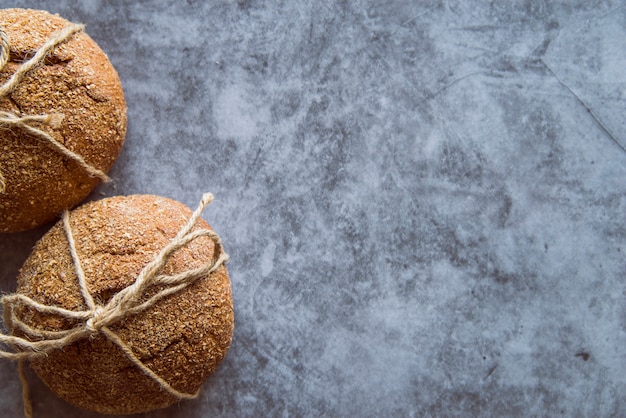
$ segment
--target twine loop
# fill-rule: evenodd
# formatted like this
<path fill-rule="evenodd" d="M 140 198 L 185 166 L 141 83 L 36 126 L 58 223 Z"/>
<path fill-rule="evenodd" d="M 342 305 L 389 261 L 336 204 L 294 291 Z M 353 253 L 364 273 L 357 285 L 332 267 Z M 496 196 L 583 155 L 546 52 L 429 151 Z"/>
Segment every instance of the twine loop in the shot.
<path fill-rule="evenodd" d="M 78 154 L 70 150 L 44 130 L 38 128 L 36 124 L 42 124 L 55 128 L 59 127 L 63 118 L 63 114 L 22 115 L 7 111 L 0 111 L 0 127 L 15 127 L 21 129 L 33 137 L 43 142 L 57 152 L 79 164 L 90 176 L 96 177 L 105 182 L 111 181 L 109 177 L 102 171 L 89 164 Z M 31 58 L 18 67 L 15 72 L 4 84 L 0 85 L 0 99 L 3 99 L 13 92 L 29 71 L 43 63 L 47 54 L 57 46 L 70 38 L 75 34 L 84 30 L 84 24 L 70 24 L 50 38 Z M 0 72 L 4 69 L 10 58 L 10 38 L 4 29 L 0 24 Z M 5 193 L 7 184 L 5 177 L 0 170 L 0 194 Z"/>
<path fill-rule="evenodd" d="M 104 307 L 98 306 L 92 311 L 92 315 L 85 323 L 85 329 L 91 334 L 96 334 L 100 331 L 101 327 L 101 322 L 102 316 L 104 312 Z"/>
<path fill-rule="evenodd" d="M 199 393 L 190 394 L 178 391 L 144 364 L 110 327 L 133 315 L 144 311 L 158 303 L 161 299 L 179 292 L 198 280 L 207 277 L 230 259 L 223 249 L 220 237 L 210 229 L 193 229 L 203 210 L 213 199 L 213 194 L 207 193 L 203 197 L 198 207 L 175 237 L 143 268 L 132 284 L 117 293 L 104 305 L 97 305 L 89 292 L 71 229 L 69 212 L 65 211 L 62 220 L 79 287 L 87 309 L 74 311 L 52 305 L 43 304 L 19 293 L 9 294 L 0 298 L 4 313 L 4 321 L 9 333 L 0 333 L 0 343 L 8 348 L 0 350 L 0 358 L 11 359 L 20 361 L 30 360 L 45 356 L 54 350 L 61 349 L 77 341 L 97 335 L 102 335 L 119 347 L 133 364 L 171 395 L 179 399 L 191 399 L 196 397 Z M 207 237 L 212 240 L 214 247 L 212 259 L 199 267 L 170 275 L 166 275 L 161 273 L 171 256 L 178 250 L 200 237 Z M 19 318 L 16 312 L 19 307 L 31 309 L 41 313 L 76 321 L 80 324 L 68 330 L 54 331 L 45 330 L 27 324 Z M 146 292 L 158 285 L 159 289 L 152 297 L 146 298 Z M 30 406 L 30 402 L 24 394 L 25 412 Z M 27 393 L 27 383 L 21 371 L 20 377 Z M 14 336 L 16 329 L 26 337 Z"/>

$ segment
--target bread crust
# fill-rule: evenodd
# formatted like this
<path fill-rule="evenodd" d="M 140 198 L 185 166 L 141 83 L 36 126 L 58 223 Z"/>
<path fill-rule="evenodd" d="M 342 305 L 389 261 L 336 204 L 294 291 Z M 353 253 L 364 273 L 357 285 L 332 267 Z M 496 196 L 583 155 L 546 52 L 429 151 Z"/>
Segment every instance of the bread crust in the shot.
<path fill-rule="evenodd" d="M 12 112 L 20 116 L 48 114 L 62 114 L 63 118 L 59 127 L 37 125 L 66 147 L 84 158 L 88 164 L 104 172 L 108 172 L 121 151 L 126 133 L 126 105 L 119 76 L 105 54 L 86 33 L 80 32 L 56 47 L 45 59 L 43 64 L 30 71 L 10 95 L 0 100 L 0 110 Z M 6 190 L 0 194 L 0 232 L 15 232 L 30 229 L 52 220 L 65 209 L 73 207 L 86 198 L 100 180 L 91 176 L 74 161 L 64 157 L 40 140 L 25 133 L 21 128 L 4 128 L 0 129 L 0 171 L 6 181 Z M 71 24 L 67 20 L 44 11 L 27 9 L 2 9 L 0 13 L 0 23 L 10 38 L 11 49 L 9 61 L 0 73 L 0 84 L 6 82 L 24 60 L 29 59 L 53 34 Z"/>
<path fill-rule="evenodd" d="M 228 351 L 233 334 L 234 318 L 230 280 L 223 264 L 217 271 L 140 313 L 110 327 L 143 363 L 177 390 L 193 394 L 216 368 Z M 134 195 L 113 197 L 85 204 L 72 212 L 70 224 L 89 290 L 97 303 L 104 304 L 119 291 L 134 282 L 139 272 L 184 226 L 192 211 L 178 201 L 150 195 Z M 140 413 L 168 406 L 178 400 L 163 390 L 149 377 L 141 372 L 120 349 L 100 333 L 93 338 L 88 338 L 51 352 L 48 356 L 32 361 L 32 368 L 52 391 L 74 405 L 104 414 L 127 414 Z M 74 310 L 86 309 L 79 287 L 63 226 L 60 221 L 38 242 L 22 268 L 18 278 L 17 292 L 42 303 Z M 200 237 L 176 252 L 165 267 L 163 273 L 172 274 L 198 267 L 212 259 L 214 246 L 209 237 Z M 77 326 L 69 321 L 23 308 L 17 314 L 29 325 L 54 331 Z M 211 228 L 204 220 L 199 219 L 195 228 Z"/>

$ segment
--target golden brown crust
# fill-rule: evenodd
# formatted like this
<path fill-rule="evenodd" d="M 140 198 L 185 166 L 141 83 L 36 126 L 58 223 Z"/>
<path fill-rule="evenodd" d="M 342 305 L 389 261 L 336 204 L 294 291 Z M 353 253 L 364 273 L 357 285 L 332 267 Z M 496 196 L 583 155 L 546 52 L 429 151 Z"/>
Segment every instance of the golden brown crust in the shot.
<path fill-rule="evenodd" d="M 59 45 L 48 55 L 43 64 L 29 72 L 24 79 L 8 97 L 0 99 L 0 110 L 11 111 L 22 116 L 58 113 L 64 114 L 61 126 L 56 129 L 42 125 L 36 126 L 47 132 L 69 149 L 80 155 L 95 168 L 108 172 L 121 150 L 126 132 L 126 106 L 119 77 L 104 53 L 88 35 L 81 31 Z M 0 194 L 0 232 L 14 232 L 28 229 L 50 221 L 66 208 L 70 208 L 83 201 L 100 180 L 89 176 L 77 163 L 62 156 L 41 141 L 26 134 L 18 128 L 0 130 L 0 170 L 6 180 L 6 191 Z M 11 47 L 10 60 L 0 74 L 0 85 L 7 81 L 22 62 L 32 56 L 52 35 L 70 24 L 67 20 L 44 11 L 20 9 L 0 9 L 0 23 L 10 38 Z"/>
<path fill-rule="evenodd" d="M 223 265 L 214 273 L 141 313 L 131 317 L 111 328 L 145 364 L 179 391 L 193 394 L 214 370 L 226 354 L 232 338 L 234 321 L 230 283 L 226 269 Z M 96 301 L 104 303 L 117 292 L 132 283 L 140 271 L 176 234 L 191 215 L 191 211 L 179 202 L 151 195 L 136 195 L 124 197 L 115 197 L 85 204 L 71 213 L 71 227 L 90 292 Z M 47 385 L 62 398 L 78 406 L 102 413 L 115 414 L 139 413 L 167 406 L 177 401 L 131 363 L 117 346 L 100 335 L 95 338 L 79 341 L 32 363 L 32 367 Z M 60 221 L 36 245 L 20 272 L 17 291 L 43 303 L 75 310 L 86 308 L 79 291 L 76 274 L 62 226 Z M 170 274 L 198 267 L 213 257 L 213 243 L 208 237 L 201 237 L 177 252 L 166 265 L 164 273 Z M 21 315 L 23 320 L 50 330 L 59 330 L 73 326 L 66 321 L 23 309 Z M 195 228 L 211 228 L 201 218 Z"/>

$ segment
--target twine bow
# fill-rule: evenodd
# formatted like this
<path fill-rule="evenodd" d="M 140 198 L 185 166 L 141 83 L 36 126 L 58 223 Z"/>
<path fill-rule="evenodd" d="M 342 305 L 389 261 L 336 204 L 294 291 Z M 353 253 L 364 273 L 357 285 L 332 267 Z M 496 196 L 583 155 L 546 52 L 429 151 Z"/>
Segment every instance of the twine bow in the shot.
<path fill-rule="evenodd" d="M 221 240 L 214 231 L 207 229 L 192 230 L 205 207 L 213 201 L 213 195 L 208 193 L 203 196 L 198 207 L 180 231 L 142 270 L 132 284 L 119 292 L 105 305 L 98 305 L 89 292 L 70 226 L 70 212 L 64 212 L 62 220 L 81 293 L 87 309 L 75 311 L 40 303 L 24 295 L 15 293 L 3 296 L 0 300 L 4 307 L 4 321 L 10 334 L 0 334 L 0 343 L 10 348 L 0 350 L 0 358 L 18 360 L 20 375 L 23 385 L 23 394 L 26 417 L 32 416 L 32 410 L 28 397 L 28 388 L 23 372 L 22 361 L 46 356 L 51 351 L 65 347 L 75 342 L 97 334 L 101 334 L 119 347 L 132 363 L 174 397 L 181 399 L 195 398 L 199 393 L 189 394 L 178 391 L 139 360 L 131 350 L 110 327 L 128 317 L 141 312 L 156 304 L 160 300 L 185 288 L 199 279 L 207 277 L 228 260 L 228 255 L 224 252 Z M 214 243 L 213 258 L 199 267 L 172 275 L 165 275 L 160 273 L 174 252 L 200 237 L 209 237 Z M 68 330 L 50 331 L 28 325 L 17 316 L 16 311 L 19 306 L 30 308 L 42 313 L 78 321 L 78 325 Z M 161 290 L 146 300 L 144 296 L 153 286 L 162 286 Z M 12 335 L 18 329 L 28 337 L 23 338 Z"/>
<path fill-rule="evenodd" d="M 22 116 L 8 111 L 0 111 L 0 127 L 18 127 L 25 131 L 33 137 L 42 141 L 57 152 L 79 164 L 89 175 L 100 179 L 105 182 L 110 181 L 109 177 L 102 171 L 90 165 L 78 154 L 70 150 L 53 138 L 50 134 L 35 125 L 40 124 L 58 128 L 64 116 L 60 114 Z M 32 58 L 22 64 L 15 72 L 0 88 L 0 99 L 7 97 L 23 79 L 28 72 L 43 62 L 46 56 L 54 47 L 68 39 L 77 32 L 84 30 L 84 25 L 76 24 L 71 24 L 60 31 L 43 45 Z M 0 25 L 0 72 L 4 69 L 10 58 L 10 38 Z M 6 179 L 0 170 L 0 195 L 6 191 Z"/>

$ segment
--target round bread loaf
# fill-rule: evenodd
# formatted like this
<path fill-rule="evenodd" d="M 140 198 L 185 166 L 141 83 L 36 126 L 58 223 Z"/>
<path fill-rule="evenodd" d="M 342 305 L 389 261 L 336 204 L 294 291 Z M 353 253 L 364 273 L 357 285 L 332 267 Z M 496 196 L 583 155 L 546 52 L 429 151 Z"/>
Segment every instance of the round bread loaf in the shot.
<path fill-rule="evenodd" d="M 233 333 L 234 319 L 230 281 L 225 267 L 222 263 L 214 272 L 193 282 L 187 287 L 162 299 L 142 312 L 129 316 L 107 328 L 119 337 L 141 362 L 178 391 L 191 394 L 198 391 L 204 380 L 214 371 L 229 349 Z M 175 200 L 149 195 L 133 195 L 124 197 L 114 197 L 84 204 L 71 212 L 69 222 L 89 292 L 98 305 L 105 305 L 113 296 L 133 283 L 140 272 L 176 235 L 187 222 L 192 212 L 185 206 Z M 58 349 L 51 350 L 47 356 L 32 360 L 31 367 L 53 392 L 67 401 L 80 407 L 106 414 L 125 414 L 140 413 L 168 406 L 178 400 L 137 367 L 120 348 L 102 333 L 97 333 Z M 87 308 L 79 286 L 62 220 L 39 241 L 23 266 L 18 277 L 17 293 L 27 296 L 40 303 L 77 311 Z M 203 236 L 190 242 L 175 252 L 160 273 L 170 275 L 196 268 L 213 259 L 215 246 L 210 238 Z M 22 306 L 16 314 L 29 326 L 50 331 L 69 330 L 78 325 L 70 320 Z M 204 220 L 198 219 L 193 230 L 211 228 Z M 158 289 L 152 289 L 145 297 L 153 295 Z"/>
<path fill-rule="evenodd" d="M 54 115 L 55 123 L 30 122 L 31 125 L 49 134 L 64 147 L 83 158 L 87 164 L 104 173 L 108 172 L 121 151 L 126 132 L 126 105 L 118 75 L 105 54 L 87 34 L 78 31 L 54 47 L 37 66 L 30 70 L 11 92 L 0 98 L 0 110 L 19 117 L 46 115 Z M 63 155 L 22 127 L 2 125 L 0 131 L 0 232 L 15 232 L 32 228 L 52 220 L 65 209 L 70 208 L 81 202 L 101 180 L 91 175 L 74 160 Z M 0 72 L 0 85 L 6 83 L 24 62 L 28 61 L 46 42 L 72 23 L 45 11 L 21 9 L 2 9 L 0 13 L 0 24 L 9 38 L 10 50 L 9 59 Z"/>

